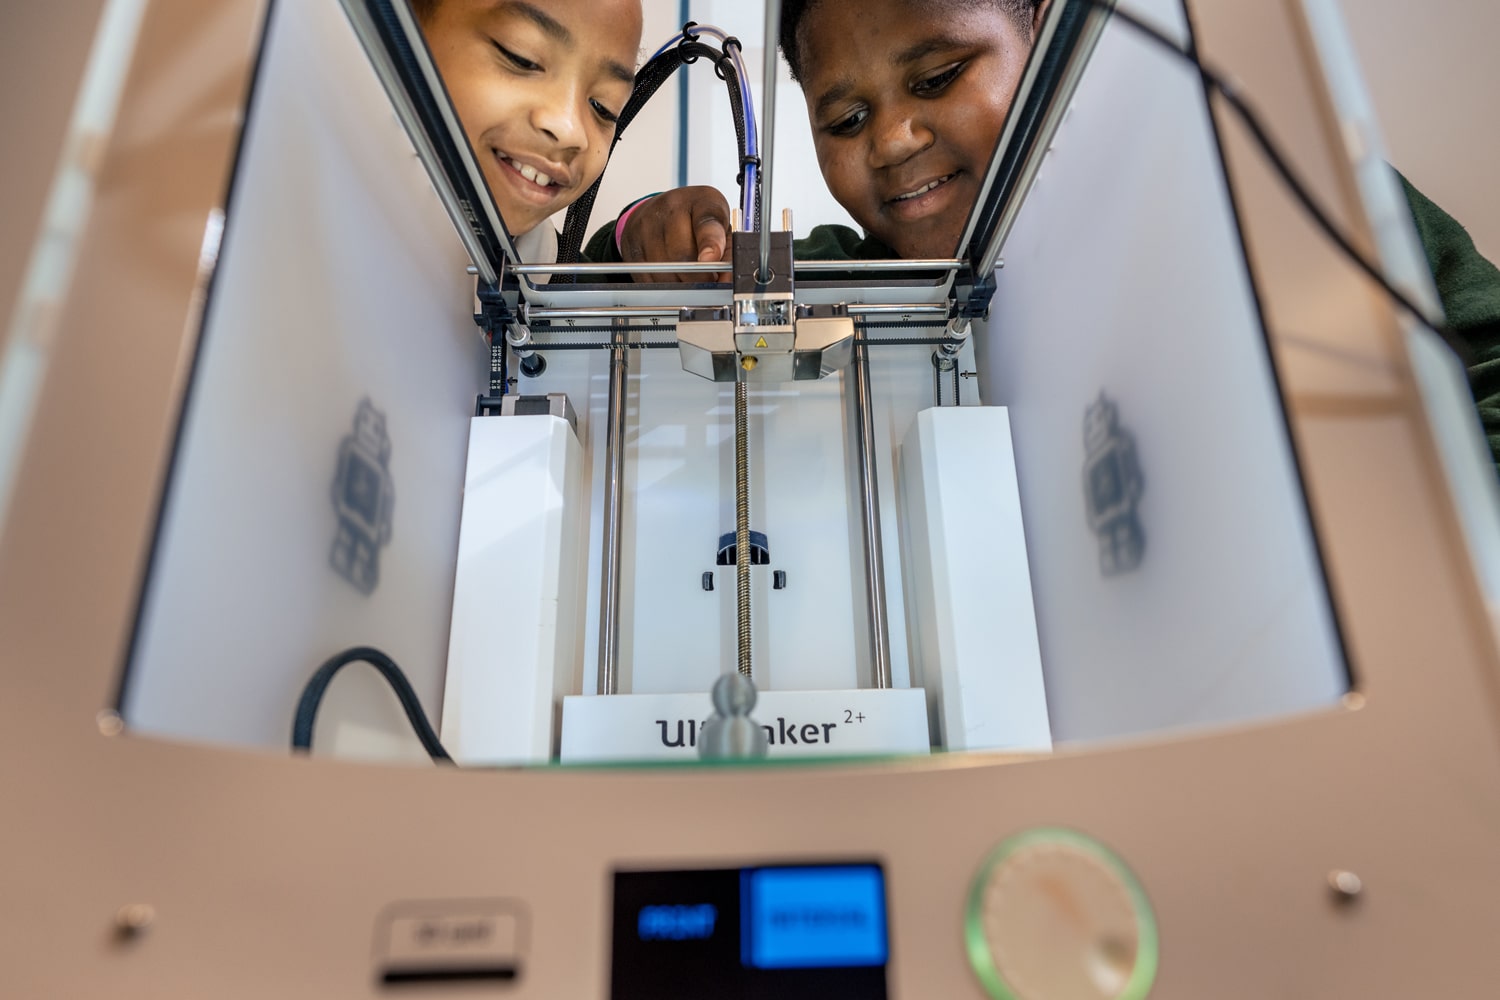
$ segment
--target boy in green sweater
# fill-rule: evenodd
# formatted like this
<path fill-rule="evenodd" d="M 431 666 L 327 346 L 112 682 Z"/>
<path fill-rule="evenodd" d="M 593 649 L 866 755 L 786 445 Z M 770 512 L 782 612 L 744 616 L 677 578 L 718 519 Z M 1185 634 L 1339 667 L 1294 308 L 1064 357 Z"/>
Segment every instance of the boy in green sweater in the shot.
<path fill-rule="evenodd" d="M 1478 252 L 1464 228 L 1402 177 L 1401 181 L 1438 290 L 1451 336 L 1468 350 L 1467 366 L 1470 386 L 1497 470 L 1500 474 L 1500 270 Z"/>
<path fill-rule="evenodd" d="M 863 235 L 843 226 L 820 226 L 794 245 L 797 258 L 806 260 L 944 257 L 954 254 L 1046 8 L 1046 0 L 860 0 L 785 0 L 779 45 L 804 93 L 820 168 L 832 194 L 863 228 Z M 1468 347 L 1470 384 L 1493 452 L 1500 467 L 1500 271 L 1479 255 L 1464 228 L 1402 179 L 1454 339 Z M 613 226 L 599 232 L 589 246 L 595 260 L 722 260 L 727 252 L 728 205 L 715 189 L 699 187 L 666 192 L 635 208 L 615 239 Z"/>
<path fill-rule="evenodd" d="M 820 168 L 832 194 L 866 231 L 864 238 L 845 226 L 819 226 L 795 247 L 799 259 L 951 257 L 978 191 L 1047 6 L 1045 0 L 944 0 L 916 3 L 906 0 L 789 0 L 783 3 L 780 47 L 806 98 Z M 598 230 L 586 248 L 589 259 L 616 261 L 723 260 L 728 252 L 729 207 L 722 194 L 711 187 L 685 187 L 658 195 L 626 211 L 624 224 Z M 639 280 L 677 281 L 678 275 L 642 275 Z"/>

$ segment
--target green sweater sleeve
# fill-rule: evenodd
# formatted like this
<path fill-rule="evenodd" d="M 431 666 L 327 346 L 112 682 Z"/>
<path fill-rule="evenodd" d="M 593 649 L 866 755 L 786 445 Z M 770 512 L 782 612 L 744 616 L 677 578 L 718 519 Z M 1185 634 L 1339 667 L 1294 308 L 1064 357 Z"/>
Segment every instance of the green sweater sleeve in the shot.
<path fill-rule="evenodd" d="M 617 220 L 612 219 L 595 231 L 584 246 L 582 254 L 586 260 L 598 263 L 614 263 L 623 261 L 615 242 L 614 233 Z"/>
<path fill-rule="evenodd" d="M 861 235 L 847 226 L 830 224 L 815 226 L 807 237 L 794 241 L 793 251 L 797 260 L 821 261 L 888 259 L 894 257 L 895 253 L 879 241 Z"/>
<path fill-rule="evenodd" d="M 1469 349 L 1468 378 L 1498 473 L 1500 469 L 1500 271 L 1477 251 L 1470 236 L 1460 224 L 1401 177 L 1402 183 L 1437 287 L 1451 335 Z"/>

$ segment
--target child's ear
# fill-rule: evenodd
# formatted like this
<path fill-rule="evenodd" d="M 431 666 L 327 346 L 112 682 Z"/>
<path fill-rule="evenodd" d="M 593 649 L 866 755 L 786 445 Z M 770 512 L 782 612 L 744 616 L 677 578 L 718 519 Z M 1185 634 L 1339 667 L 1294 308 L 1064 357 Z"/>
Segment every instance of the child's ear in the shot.
<path fill-rule="evenodd" d="M 1040 0 L 1033 15 L 1033 20 L 1031 28 L 1031 40 L 1034 42 L 1038 34 L 1051 2 L 1051 0 Z"/>

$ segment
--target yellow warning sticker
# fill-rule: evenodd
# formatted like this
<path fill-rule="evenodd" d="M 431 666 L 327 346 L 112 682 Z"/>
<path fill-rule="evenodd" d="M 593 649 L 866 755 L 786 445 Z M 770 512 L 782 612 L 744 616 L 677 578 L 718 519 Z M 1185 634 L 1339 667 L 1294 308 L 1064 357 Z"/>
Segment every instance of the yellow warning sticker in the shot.
<path fill-rule="evenodd" d="M 757 341 L 754 346 L 757 349 L 764 349 L 768 347 L 767 343 L 764 337 L 762 335 Z"/>

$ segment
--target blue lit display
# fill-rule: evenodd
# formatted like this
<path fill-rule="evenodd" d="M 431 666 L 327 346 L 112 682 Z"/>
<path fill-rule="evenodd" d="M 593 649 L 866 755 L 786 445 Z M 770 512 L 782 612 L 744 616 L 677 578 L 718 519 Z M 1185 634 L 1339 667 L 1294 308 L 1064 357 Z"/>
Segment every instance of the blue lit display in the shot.
<path fill-rule="evenodd" d="M 879 866 L 860 866 L 763 868 L 744 870 L 741 876 L 742 964 L 755 969 L 846 968 L 885 965 L 888 952 L 883 876 Z"/>
<path fill-rule="evenodd" d="M 710 904 L 692 905 L 653 905 L 642 908 L 637 921 L 638 936 L 642 941 L 663 940 L 672 941 L 703 940 L 712 937 L 717 915 L 716 907 Z"/>

